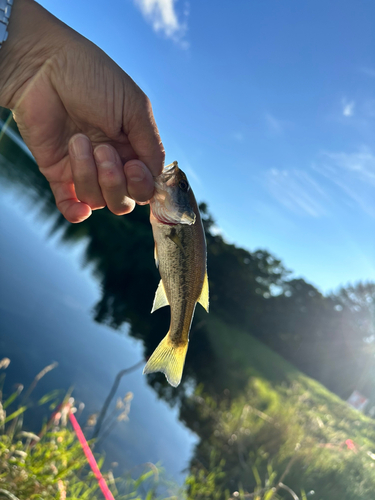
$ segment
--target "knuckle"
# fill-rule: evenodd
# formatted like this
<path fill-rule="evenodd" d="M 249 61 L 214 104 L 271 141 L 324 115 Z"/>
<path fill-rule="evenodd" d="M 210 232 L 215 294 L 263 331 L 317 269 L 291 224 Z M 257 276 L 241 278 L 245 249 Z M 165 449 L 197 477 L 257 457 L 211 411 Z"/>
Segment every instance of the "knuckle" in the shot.
<path fill-rule="evenodd" d="M 165 162 L 165 158 L 166 156 L 165 151 L 163 146 L 160 142 L 160 149 L 155 155 L 156 160 L 160 162 L 162 166 Z"/>
<path fill-rule="evenodd" d="M 74 182 L 76 183 L 85 185 L 91 183 L 93 178 L 92 171 L 88 169 L 82 168 L 80 169 L 76 169 L 74 172 Z"/>
<path fill-rule="evenodd" d="M 144 91 L 139 88 L 138 87 L 138 92 L 135 93 L 136 98 L 138 105 L 139 105 L 147 109 L 151 109 L 151 102 L 150 100 Z"/>
<path fill-rule="evenodd" d="M 152 106 L 151 102 L 149 98 L 144 92 L 142 98 L 143 96 L 142 102 L 143 100 L 143 105 L 147 111 L 152 113 Z"/>
<path fill-rule="evenodd" d="M 138 97 L 138 109 L 149 119 L 147 120 L 153 121 L 153 114 L 152 105 L 150 100 L 146 94 L 142 91 Z"/>
<path fill-rule="evenodd" d="M 109 168 L 104 171 L 99 172 L 99 182 L 102 188 L 112 191 L 113 190 L 117 190 L 121 185 L 121 179 L 116 170 L 116 169 Z"/>

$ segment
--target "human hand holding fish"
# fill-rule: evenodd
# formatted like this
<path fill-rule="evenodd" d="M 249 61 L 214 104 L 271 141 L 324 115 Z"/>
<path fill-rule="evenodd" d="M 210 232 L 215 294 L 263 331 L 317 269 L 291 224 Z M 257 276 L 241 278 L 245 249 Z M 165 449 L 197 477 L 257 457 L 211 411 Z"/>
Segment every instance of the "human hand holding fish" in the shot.
<path fill-rule="evenodd" d="M 59 209 L 68 221 L 75 223 L 87 219 L 92 211 L 107 206 L 114 214 L 123 215 L 133 210 L 136 201 L 145 202 L 152 197 L 154 189 L 154 177 L 162 171 L 164 160 L 164 151 L 155 121 L 149 99 L 127 74 L 96 46 L 57 19 L 32 0 L 16 0 L 13 5 L 8 28 L 9 36 L 0 49 L 0 105 L 11 109 L 23 139 L 34 157 L 41 171 L 49 182 Z"/>

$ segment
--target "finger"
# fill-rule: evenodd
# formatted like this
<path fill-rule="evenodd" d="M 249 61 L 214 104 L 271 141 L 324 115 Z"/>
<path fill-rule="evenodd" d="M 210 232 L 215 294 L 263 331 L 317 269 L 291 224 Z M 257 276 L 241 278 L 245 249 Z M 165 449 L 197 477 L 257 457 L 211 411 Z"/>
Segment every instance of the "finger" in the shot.
<path fill-rule="evenodd" d="M 95 148 L 94 153 L 98 174 L 98 179 L 102 194 L 109 210 L 118 215 L 122 215 L 130 212 L 134 209 L 135 203 L 128 195 L 126 180 L 121 160 L 116 150 L 111 145 L 100 145 Z"/>
<path fill-rule="evenodd" d="M 54 194 L 57 207 L 67 220 L 72 223 L 78 223 L 88 218 L 92 212 L 90 207 L 86 204 L 79 201 L 76 196 L 73 184 L 60 182 L 51 182 L 50 184 L 52 192 Z"/>
<path fill-rule="evenodd" d="M 147 96 L 138 88 L 137 88 L 130 106 L 124 110 L 123 115 L 127 121 L 123 126 L 124 130 L 127 131 L 128 138 L 132 147 L 140 160 L 149 168 L 153 176 L 159 175 L 163 169 L 165 157 L 165 152 L 155 121 L 151 104 Z"/>
<path fill-rule="evenodd" d="M 101 192 L 98 180 L 97 170 L 93 154 L 91 142 L 88 137 L 82 134 L 77 134 L 71 138 L 69 145 L 69 152 L 72 172 L 76 195 L 79 200 L 90 206 L 92 210 L 103 208 L 106 204 Z"/>
<path fill-rule="evenodd" d="M 124 166 L 124 170 L 127 183 L 127 189 L 130 197 L 138 202 L 146 202 L 153 196 L 154 186 L 154 181 L 151 173 L 144 163 L 139 160 L 129 160 Z"/>

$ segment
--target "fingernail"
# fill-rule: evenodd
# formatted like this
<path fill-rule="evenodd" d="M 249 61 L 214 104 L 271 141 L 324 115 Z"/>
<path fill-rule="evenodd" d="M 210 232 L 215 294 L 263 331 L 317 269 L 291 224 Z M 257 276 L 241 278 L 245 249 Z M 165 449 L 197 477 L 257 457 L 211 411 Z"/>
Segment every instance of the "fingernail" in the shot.
<path fill-rule="evenodd" d="M 105 145 L 103 145 L 96 148 L 95 147 L 94 153 L 95 159 L 98 164 L 102 167 L 106 167 L 113 166 L 116 162 L 116 160 L 114 152 L 111 148 Z"/>
<path fill-rule="evenodd" d="M 78 136 L 74 138 L 71 142 L 72 151 L 75 158 L 79 160 L 81 159 L 85 159 L 89 158 L 92 152 L 91 143 L 89 139 L 86 136 L 82 135 L 78 135 Z"/>
<path fill-rule="evenodd" d="M 139 182 L 145 179 L 146 174 L 143 167 L 139 165 L 131 165 L 126 168 L 126 173 L 127 179 L 133 182 Z"/>

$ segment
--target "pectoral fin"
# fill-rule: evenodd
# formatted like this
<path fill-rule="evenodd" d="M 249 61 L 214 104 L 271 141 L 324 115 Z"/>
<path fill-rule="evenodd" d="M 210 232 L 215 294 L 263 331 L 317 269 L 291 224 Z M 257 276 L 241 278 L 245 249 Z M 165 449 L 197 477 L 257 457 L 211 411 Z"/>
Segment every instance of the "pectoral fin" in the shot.
<path fill-rule="evenodd" d="M 155 242 L 154 251 L 154 255 L 155 263 L 157 268 L 159 267 L 159 263 L 157 249 L 156 243 Z"/>
<path fill-rule="evenodd" d="M 160 280 L 158 287 L 156 291 L 152 309 L 151 313 L 162 307 L 169 305 L 169 302 L 165 293 L 164 286 L 162 280 Z"/>
<path fill-rule="evenodd" d="M 209 288 L 207 270 L 205 274 L 205 275 L 202 289 L 201 294 L 198 300 L 199 303 L 204 307 L 207 312 L 209 311 Z"/>
<path fill-rule="evenodd" d="M 172 228 L 172 230 L 169 235 L 166 236 L 169 238 L 185 255 L 185 250 L 177 233 Z"/>

